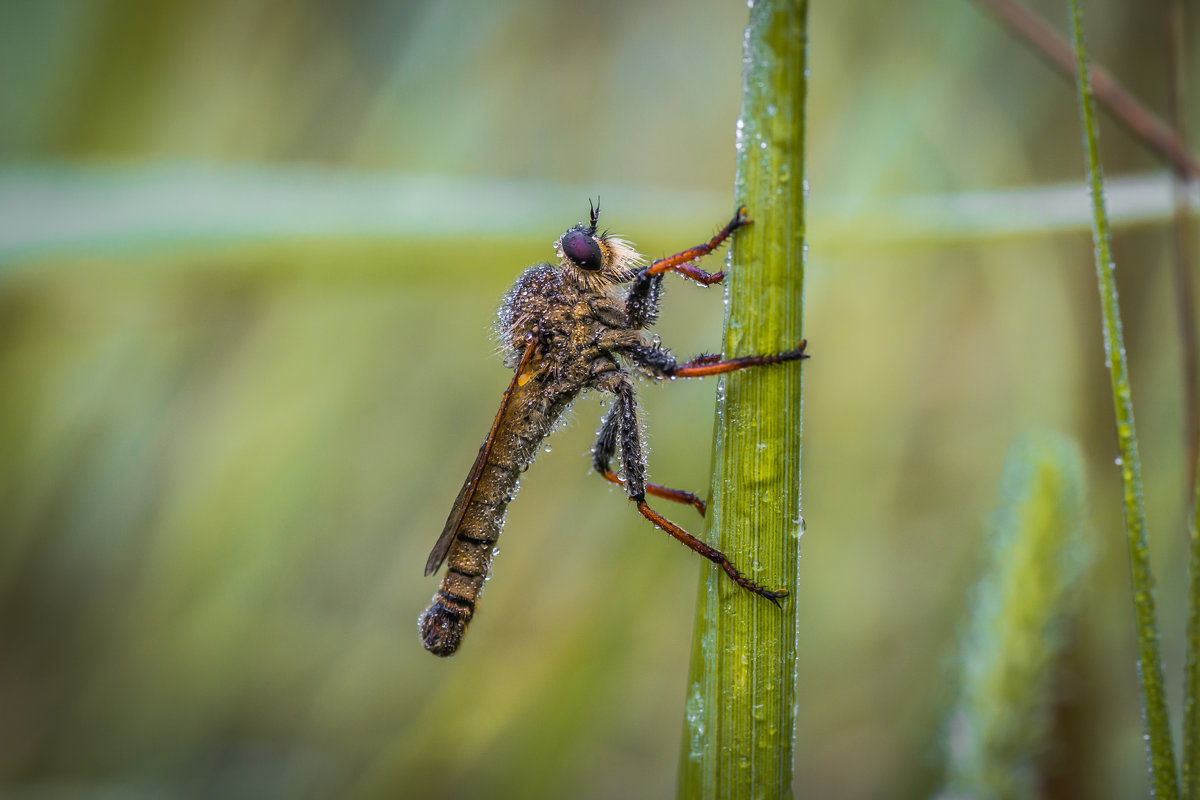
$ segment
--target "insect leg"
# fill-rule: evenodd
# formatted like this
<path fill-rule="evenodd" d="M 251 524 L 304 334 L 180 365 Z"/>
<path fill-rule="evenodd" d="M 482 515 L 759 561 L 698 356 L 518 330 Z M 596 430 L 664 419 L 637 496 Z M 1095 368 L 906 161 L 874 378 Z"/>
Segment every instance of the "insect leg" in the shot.
<path fill-rule="evenodd" d="M 713 360 L 713 356 L 703 356 L 675 367 L 673 371 L 668 373 L 668 377 L 701 377 L 730 372 L 751 367 L 783 363 L 803 359 L 809 357 L 805 354 L 806 340 L 801 340 L 800 344 L 793 350 L 771 355 L 737 357 L 726 361 Z"/>
<path fill-rule="evenodd" d="M 735 371 L 741 369 L 787 362 L 807 358 L 805 352 L 806 342 L 802 341 L 796 349 L 782 353 L 762 356 L 747 356 L 724 361 L 719 355 L 704 354 L 681 364 L 668 349 L 651 345 L 639 345 L 623 348 L 620 352 L 640 367 L 657 376 L 666 378 L 681 377 L 701 377 Z"/>
<path fill-rule="evenodd" d="M 593 468 L 602 475 L 610 474 L 610 463 L 616 451 L 616 440 L 619 423 L 618 419 L 619 407 L 614 404 L 605 417 L 592 450 L 593 460 Z"/>
<path fill-rule="evenodd" d="M 616 419 L 615 438 L 619 439 L 622 465 L 625 475 L 625 488 L 630 499 L 637 501 L 643 500 L 647 489 L 645 484 L 646 466 L 645 459 L 640 440 L 640 431 L 637 419 L 636 402 L 633 384 L 628 374 L 622 371 L 608 373 L 608 381 L 615 396 L 614 406 L 610 416 Z"/>
<path fill-rule="evenodd" d="M 701 498 L 689 491 L 670 488 L 651 483 L 645 483 L 646 494 L 693 506 L 703 517 L 706 513 L 706 504 Z M 610 471 L 601 474 L 605 479 L 618 485 L 624 485 L 624 480 Z"/>
<path fill-rule="evenodd" d="M 743 575 L 721 551 L 708 545 L 653 510 L 645 503 L 645 495 L 649 489 L 645 482 L 645 462 L 641 447 L 633 386 L 628 374 L 618 371 L 605 373 L 600 384 L 616 395 L 616 405 L 608 417 L 616 420 L 616 432 L 608 437 L 614 442 L 619 438 L 623 463 L 627 477 L 626 490 L 631 500 L 635 502 L 640 514 L 686 546 L 720 566 L 739 586 L 767 598 L 778 606 L 778 599 L 788 593 L 765 589 Z M 601 432 L 601 440 L 610 424 L 607 418 Z"/>
<path fill-rule="evenodd" d="M 624 486 L 624 482 L 611 468 L 610 463 L 615 453 L 619 409 L 614 405 L 604 420 L 593 449 L 593 467 L 603 478 L 617 485 Z M 665 487 L 650 483 L 645 483 L 645 490 L 647 494 L 693 506 L 703 516 L 706 512 L 706 503 L 692 492 Z"/>
<path fill-rule="evenodd" d="M 788 594 L 787 590 L 776 591 L 767 589 L 755 583 L 740 572 L 722 551 L 712 547 L 687 532 L 649 507 L 643 499 L 636 502 L 638 511 L 655 525 L 689 548 L 718 565 L 740 586 L 756 594 L 763 596 L 779 607 L 779 600 Z"/>
<path fill-rule="evenodd" d="M 734 217 L 711 239 L 707 243 L 690 248 L 667 258 L 653 262 L 646 270 L 647 274 L 652 275 L 673 271 L 680 273 L 703 285 L 710 285 L 721 281 L 724 277 L 724 272 L 719 272 L 710 274 L 688 262 L 709 254 L 716 250 L 736 229 L 752 223 L 747 217 L 745 205 L 737 209 Z"/>
<path fill-rule="evenodd" d="M 626 299 L 626 312 L 629 322 L 629 327 L 635 329 L 647 328 L 658 319 L 663 273 L 649 274 L 646 270 L 642 270 L 635 278 Z"/>

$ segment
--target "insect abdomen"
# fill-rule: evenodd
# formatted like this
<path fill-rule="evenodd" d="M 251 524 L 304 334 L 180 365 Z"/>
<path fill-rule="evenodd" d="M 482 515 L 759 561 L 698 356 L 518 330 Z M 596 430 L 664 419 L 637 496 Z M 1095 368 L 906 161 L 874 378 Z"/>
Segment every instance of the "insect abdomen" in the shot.
<path fill-rule="evenodd" d="M 447 554 L 447 571 L 431 604 L 419 619 L 420 634 L 425 648 L 435 655 L 448 656 L 455 652 L 471 618 L 491 564 L 495 546 L 504 524 L 507 506 L 516 493 L 521 469 L 531 462 L 541 441 L 546 437 L 565 403 L 552 403 L 550 409 L 517 402 L 513 414 L 502 420 L 478 483 Z"/>

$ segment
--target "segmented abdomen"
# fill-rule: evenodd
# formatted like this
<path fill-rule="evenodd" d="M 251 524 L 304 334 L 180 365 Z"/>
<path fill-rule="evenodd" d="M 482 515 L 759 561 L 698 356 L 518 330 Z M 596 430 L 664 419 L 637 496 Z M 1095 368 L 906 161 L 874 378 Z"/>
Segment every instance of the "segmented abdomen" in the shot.
<path fill-rule="evenodd" d="M 432 603 L 420 617 L 419 625 L 424 647 L 435 655 L 446 656 L 454 653 L 473 614 L 490 566 L 496 542 L 503 528 L 507 506 L 516 494 L 520 474 L 532 461 L 539 447 L 573 396 L 554 398 L 539 395 L 534 386 L 518 387 L 498 425 L 477 484 L 459 524 L 446 558 L 447 570 Z"/>

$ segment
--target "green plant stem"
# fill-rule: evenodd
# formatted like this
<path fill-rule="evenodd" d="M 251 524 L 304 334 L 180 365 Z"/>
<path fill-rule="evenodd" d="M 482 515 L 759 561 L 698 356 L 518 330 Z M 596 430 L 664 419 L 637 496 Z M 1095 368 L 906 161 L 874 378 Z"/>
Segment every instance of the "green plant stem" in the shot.
<path fill-rule="evenodd" d="M 707 537 L 758 584 L 791 592 L 778 609 L 765 599 L 739 588 L 714 566 L 702 574 L 688 689 L 679 785 L 680 797 L 782 797 L 791 792 L 796 704 L 797 583 L 800 533 L 801 366 L 794 364 L 731 373 L 722 380 L 718 393 L 713 454 L 714 471 Z M 806 93 L 807 3 L 803 0 L 760 0 L 752 5 L 744 42 L 743 105 L 737 128 L 736 200 L 747 205 L 754 225 L 736 232 L 726 286 L 727 309 L 723 352 L 728 357 L 792 350 L 802 337 L 804 250 L 804 118 Z"/>
<path fill-rule="evenodd" d="M 1182 771 L 1183 797 L 1187 800 L 1197 800 L 1200 796 L 1200 464 L 1196 466 L 1197 478 L 1190 522 L 1189 553 L 1189 605 L 1186 636 Z"/>
<path fill-rule="evenodd" d="M 1077 70 L 1077 83 L 1093 208 L 1093 236 L 1102 308 L 1105 347 L 1113 394 L 1128 545 L 1130 554 L 1133 595 L 1139 651 L 1139 672 L 1143 696 L 1143 707 L 1152 791 L 1156 798 L 1177 798 L 1179 793 L 1178 776 L 1172 744 L 1155 610 L 1154 581 L 1151 569 L 1141 486 L 1140 467 L 1129 378 L 1122 332 L 1098 149 L 1094 108 L 1083 38 L 1081 13 L 1078 0 L 1068 0 Z"/>

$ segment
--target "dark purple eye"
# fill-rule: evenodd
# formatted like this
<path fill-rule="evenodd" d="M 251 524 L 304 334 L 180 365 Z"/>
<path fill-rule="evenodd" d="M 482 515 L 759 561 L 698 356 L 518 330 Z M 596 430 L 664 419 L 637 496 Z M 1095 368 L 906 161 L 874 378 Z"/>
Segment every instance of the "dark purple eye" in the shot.
<path fill-rule="evenodd" d="M 593 271 L 599 270 L 602 265 L 601 251 L 597 242 L 593 237 L 578 230 L 572 230 L 565 234 L 560 242 L 564 254 L 576 266 L 582 269 Z"/>

